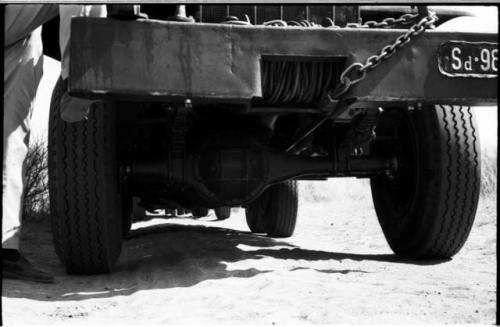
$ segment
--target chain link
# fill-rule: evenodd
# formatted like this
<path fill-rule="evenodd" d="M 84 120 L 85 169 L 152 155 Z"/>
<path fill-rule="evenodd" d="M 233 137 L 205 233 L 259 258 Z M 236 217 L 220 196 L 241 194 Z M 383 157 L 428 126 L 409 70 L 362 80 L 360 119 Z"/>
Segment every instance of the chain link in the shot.
<path fill-rule="evenodd" d="M 398 50 L 402 48 L 410 42 L 412 38 L 422 33 L 427 29 L 432 28 L 434 23 L 439 19 L 434 12 L 426 10 L 427 15 L 423 17 L 419 14 L 405 14 L 398 18 L 388 18 L 378 23 L 373 21 L 369 21 L 362 25 L 358 24 L 348 24 L 348 27 L 366 27 L 370 28 L 379 27 L 384 27 L 395 24 L 401 24 L 405 25 L 414 23 L 405 33 L 401 35 L 392 43 L 383 47 L 379 53 L 366 59 L 365 63 L 355 62 L 345 69 L 340 76 L 340 81 L 336 88 L 328 94 L 328 99 L 337 99 L 344 94 L 347 93 L 352 86 L 360 82 L 366 78 L 367 73 L 395 54 Z"/>
<path fill-rule="evenodd" d="M 348 23 L 345 27 L 352 28 L 388 28 L 393 27 L 397 25 L 408 25 L 414 22 L 419 16 L 419 14 L 404 14 L 398 18 L 394 18 L 390 17 L 385 19 L 380 22 L 374 21 L 368 21 L 362 24 L 356 23 Z"/>

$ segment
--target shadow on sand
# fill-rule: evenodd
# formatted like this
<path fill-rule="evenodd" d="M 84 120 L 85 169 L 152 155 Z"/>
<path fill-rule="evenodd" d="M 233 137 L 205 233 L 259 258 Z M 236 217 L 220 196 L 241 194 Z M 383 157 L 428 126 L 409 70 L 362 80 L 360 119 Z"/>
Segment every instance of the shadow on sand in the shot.
<path fill-rule="evenodd" d="M 392 254 L 361 254 L 319 251 L 301 248 L 286 242 L 251 233 L 222 228 L 168 223 L 133 230 L 128 238 L 124 241 L 121 257 L 113 273 L 105 275 L 83 276 L 71 276 L 66 274 L 64 268 L 55 255 L 48 224 L 33 223 L 26 227 L 24 252 L 32 262 L 41 268 L 53 273 L 56 279 L 56 284 L 38 284 L 24 281 L 4 280 L 3 297 L 26 298 L 42 301 L 70 301 L 128 295 L 141 290 L 189 287 L 204 281 L 231 278 L 248 278 L 271 272 L 273 270 L 260 270 L 252 266 L 252 262 L 248 262 L 249 268 L 238 270 L 228 270 L 228 264 L 250 259 L 274 258 L 280 260 L 304 260 L 308 261 L 329 260 L 338 261 L 338 265 L 328 269 L 315 269 L 307 267 L 296 267 L 289 270 L 313 269 L 318 272 L 333 274 L 367 273 L 367 271 L 345 269 L 341 260 L 372 261 L 422 265 L 433 265 L 444 261 L 415 261 L 405 260 Z"/>

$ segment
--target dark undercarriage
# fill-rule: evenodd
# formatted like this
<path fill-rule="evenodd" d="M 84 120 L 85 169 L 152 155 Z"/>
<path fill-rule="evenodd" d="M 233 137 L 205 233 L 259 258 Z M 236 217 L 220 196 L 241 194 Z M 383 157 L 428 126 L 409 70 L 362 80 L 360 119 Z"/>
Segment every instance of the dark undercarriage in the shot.
<path fill-rule="evenodd" d="M 380 156 L 371 155 L 368 143 L 374 141 L 374 128 L 379 110 L 375 108 L 358 110 L 351 119 L 322 125 L 319 129 L 299 143 L 290 152 L 285 151 L 297 136 L 319 118 L 317 114 L 297 113 L 288 113 L 257 115 L 184 104 L 150 103 L 117 103 L 119 123 L 120 156 L 122 179 L 147 209 L 164 208 L 177 208 L 235 206 L 245 205 L 258 197 L 267 186 L 290 179 L 322 180 L 331 177 L 347 176 L 366 177 L 382 173 L 388 173 L 398 165 L 394 155 Z"/>
<path fill-rule="evenodd" d="M 324 116 L 320 102 L 328 91 L 335 88 L 341 72 L 346 66 L 346 58 L 268 56 L 261 60 L 262 97 L 249 100 L 216 101 L 200 98 L 192 101 L 180 98 L 164 102 L 115 102 L 118 109 L 119 128 L 120 178 L 126 193 L 141 199 L 141 205 L 149 210 L 161 208 L 182 208 L 234 206 L 244 206 L 255 200 L 268 186 L 288 180 L 323 180 L 330 177 L 371 177 L 381 174 L 392 175 L 398 168 L 397 152 L 374 154 L 369 150 L 377 141 L 375 127 L 382 108 L 374 103 L 352 109 L 334 120 L 329 120 L 314 129 L 315 124 Z M 366 7 L 362 12 L 358 6 L 286 6 L 266 5 L 260 6 L 188 5 L 186 12 L 198 22 L 220 23 L 229 17 L 239 20 L 247 16 L 251 23 L 261 24 L 265 21 L 276 19 L 291 21 L 305 20 L 320 24 L 330 17 L 340 26 L 379 18 L 384 15 L 375 8 Z M 175 19 L 175 6 L 145 5 L 141 10 L 152 19 L 167 20 Z M 402 7 L 401 12 L 417 12 L 416 8 Z M 453 17 L 454 13 L 446 13 L 444 20 Z M 306 138 L 300 137 L 311 132 Z"/>
<path fill-rule="evenodd" d="M 369 178 L 375 210 L 388 243 L 397 255 L 418 259 L 443 258 L 454 256 L 466 241 L 474 219 L 480 188 L 480 148 L 475 119 L 470 106 L 496 104 L 496 84 L 498 47 L 495 33 L 440 30 L 438 24 L 466 13 L 454 8 L 437 14 L 423 6 L 387 8 L 372 6 L 278 5 L 251 6 L 201 5 L 145 5 L 140 12 L 132 5 L 119 5 L 108 10 L 108 18 L 81 17 L 72 19 L 70 73 L 67 89 L 58 82 L 51 105 L 49 179 L 51 198 L 51 216 L 56 251 L 70 273 L 85 274 L 109 272 L 120 255 L 121 243 L 138 216 L 157 209 L 191 211 L 194 217 L 206 216 L 214 208 L 218 220 L 229 218 L 231 207 L 244 207 L 249 231 L 273 237 L 292 237 L 296 225 L 299 198 L 296 180 L 325 180 L 332 177 Z M 97 100 L 85 121 L 69 124 L 60 118 L 60 98 L 65 91 L 71 96 Z M 472 54 L 477 57 L 474 75 L 464 70 L 461 59 L 472 67 Z M 361 26 L 366 20 L 382 21 Z"/>
<path fill-rule="evenodd" d="M 318 100 L 324 97 L 326 92 L 334 88 L 345 65 L 343 58 L 309 57 L 302 58 L 271 56 L 262 59 L 261 68 L 263 96 L 249 101 L 214 102 L 201 99 L 195 102 L 158 102 L 117 104 L 120 129 L 121 180 L 133 196 L 141 198 L 141 205 L 150 210 L 161 208 L 184 208 L 234 206 L 244 206 L 258 198 L 267 187 L 291 179 L 323 180 L 329 177 L 348 176 L 367 177 L 396 169 L 396 156 L 375 157 L 369 153 L 369 142 L 373 139 L 376 120 L 379 111 L 377 107 L 358 109 L 339 119 L 322 125 L 307 137 L 299 141 L 298 137 L 309 130 L 324 115 L 319 109 Z M 229 16 L 238 19 L 246 16 L 258 24 L 275 19 L 289 21 L 305 19 L 319 24 L 328 17 L 335 19 L 337 24 L 358 23 L 361 19 L 358 6 L 344 6 L 335 10 L 335 6 L 245 6 L 189 5 L 186 12 L 198 22 L 222 23 Z M 175 6 L 147 5 L 141 9 L 149 18 L 164 20 L 175 16 Z"/>

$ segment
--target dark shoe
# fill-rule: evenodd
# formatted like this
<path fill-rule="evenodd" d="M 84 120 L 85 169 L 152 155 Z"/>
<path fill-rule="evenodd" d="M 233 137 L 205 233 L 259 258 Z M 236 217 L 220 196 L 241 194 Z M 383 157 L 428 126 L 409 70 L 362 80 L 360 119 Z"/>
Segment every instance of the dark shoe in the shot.
<path fill-rule="evenodd" d="M 37 269 L 25 258 L 16 250 L 10 250 L 2 249 L 3 278 L 10 279 L 14 279 L 31 281 L 45 283 L 54 283 L 54 278 L 49 274 L 43 271 Z"/>

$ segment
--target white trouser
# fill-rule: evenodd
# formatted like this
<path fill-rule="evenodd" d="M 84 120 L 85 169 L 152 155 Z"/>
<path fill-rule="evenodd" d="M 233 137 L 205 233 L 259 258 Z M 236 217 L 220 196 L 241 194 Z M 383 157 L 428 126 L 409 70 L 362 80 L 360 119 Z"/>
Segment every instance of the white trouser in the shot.
<path fill-rule="evenodd" d="M 41 25 L 57 15 L 57 5 L 7 5 L 5 12 L 4 76 L 4 121 L 3 144 L 4 148 L 3 157 L 3 198 L 2 247 L 18 249 L 19 245 L 20 219 L 21 220 L 25 173 L 24 165 L 29 143 L 30 127 L 30 120 L 37 88 L 43 73 L 43 56 L 41 36 Z"/>
<path fill-rule="evenodd" d="M 2 248 L 19 249 L 19 241 L 22 213 L 23 193 L 25 181 L 25 161 L 28 149 L 30 130 L 30 120 L 37 88 L 43 73 L 43 51 L 41 37 L 41 25 L 61 13 L 60 43 L 62 56 L 62 72 L 63 78 L 68 78 L 69 56 L 70 18 L 76 16 L 89 16 L 102 17 L 106 15 L 105 5 L 93 6 L 44 4 L 46 5 L 7 5 L 5 13 L 4 76 L 4 125 L 3 144 L 4 148 L 3 157 L 3 191 Z"/>

